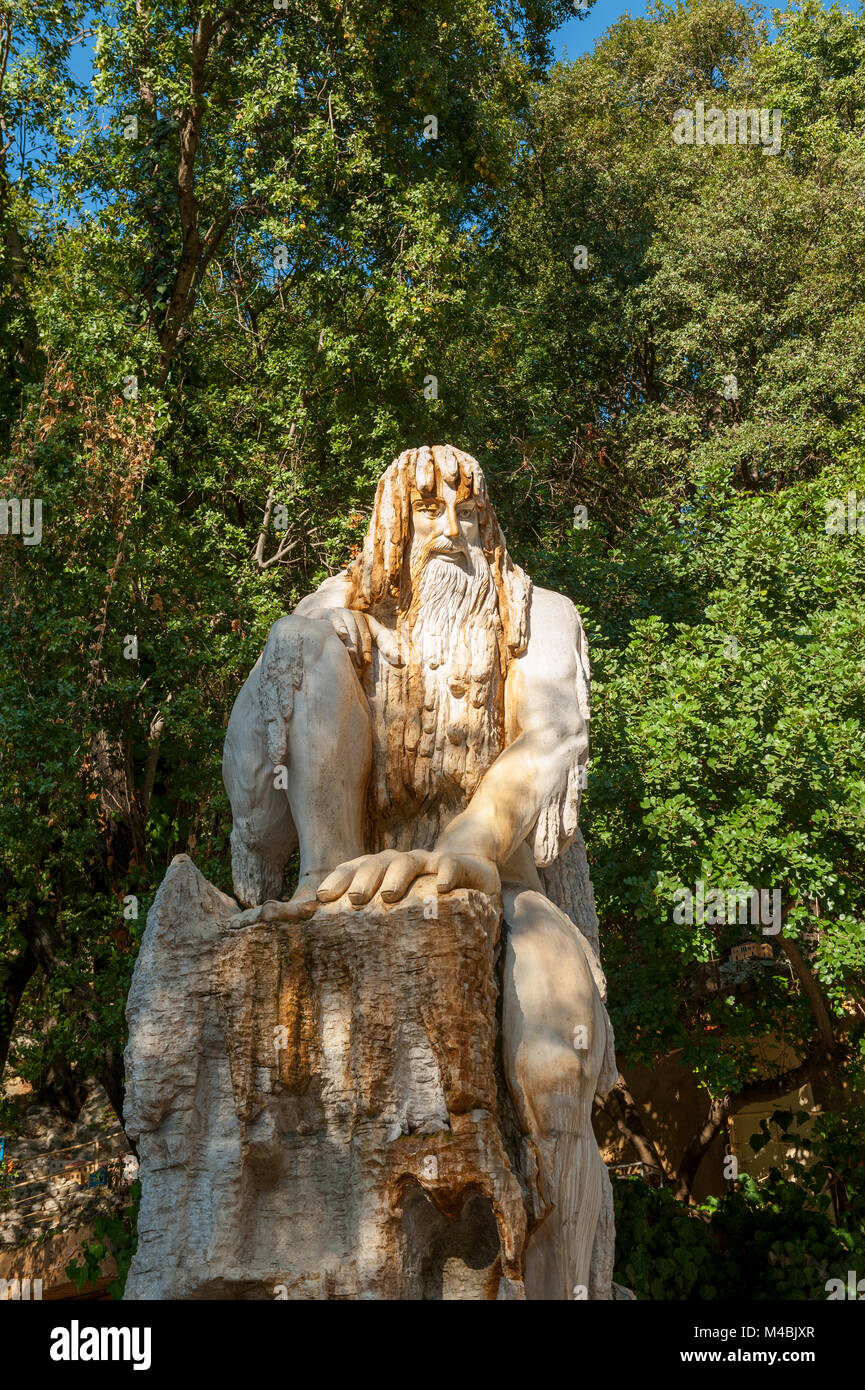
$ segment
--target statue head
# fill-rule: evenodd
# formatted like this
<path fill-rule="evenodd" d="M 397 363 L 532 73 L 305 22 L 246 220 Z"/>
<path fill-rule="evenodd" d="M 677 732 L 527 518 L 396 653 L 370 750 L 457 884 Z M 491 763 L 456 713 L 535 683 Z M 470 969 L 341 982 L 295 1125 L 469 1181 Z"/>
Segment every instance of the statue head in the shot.
<path fill-rule="evenodd" d="M 390 465 L 379 481 L 372 515 L 361 555 L 350 565 L 351 606 L 406 620 L 411 631 L 422 615 L 429 629 L 462 625 L 494 608 L 500 621 L 504 660 L 525 650 L 530 580 L 511 560 L 478 462 L 466 453 L 447 445 L 407 450 Z"/>
<path fill-rule="evenodd" d="M 526 649 L 530 580 L 510 558 L 477 461 L 451 446 L 427 446 L 402 453 L 381 476 L 362 552 L 349 568 L 349 606 L 367 611 L 397 633 L 402 663 L 374 658 L 361 676 L 373 715 L 374 753 L 369 789 L 371 821 L 385 835 L 408 834 L 412 844 L 432 844 L 440 826 L 458 811 L 504 745 L 504 682 L 510 660 Z M 423 823 L 405 820 L 405 800 L 425 807 Z"/>

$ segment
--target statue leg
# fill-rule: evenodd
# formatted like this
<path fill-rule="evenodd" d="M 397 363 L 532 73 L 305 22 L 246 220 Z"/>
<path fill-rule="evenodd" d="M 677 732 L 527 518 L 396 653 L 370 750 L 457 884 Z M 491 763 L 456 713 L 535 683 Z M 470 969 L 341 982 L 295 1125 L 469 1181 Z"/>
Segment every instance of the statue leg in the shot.
<path fill-rule="evenodd" d="M 591 1124 L 592 1103 L 604 1068 L 609 1026 L 604 1006 L 576 930 L 563 913 L 538 891 L 504 887 L 506 934 L 503 991 L 503 1046 L 505 1074 L 520 1122 L 537 1155 L 541 1196 L 549 1209 L 527 1245 L 525 1286 L 527 1299 L 561 1300 L 587 1297 L 593 1244 L 602 1202 L 604 1167 Z"/>
<path fill-rule="evenodd" d="M 285 863 L 296 844 L 300 850 L 300 876 L 297 891 L 277 915 L 288 918 L 309 917 L 317 905 L 315 892 L 322 879 L 340 863 L 364 853 L 365 795 L 371 760 L 372 737 L 369 707 L 345 646 L 326 622 L 291 615 L 275 622 L 260 661 L 237 700 L 230 719 L 223 761 L 223 774 L 233 812 L 232 861 L 236 892 L 243 902 L 259 903 L 278 895 Z"/>

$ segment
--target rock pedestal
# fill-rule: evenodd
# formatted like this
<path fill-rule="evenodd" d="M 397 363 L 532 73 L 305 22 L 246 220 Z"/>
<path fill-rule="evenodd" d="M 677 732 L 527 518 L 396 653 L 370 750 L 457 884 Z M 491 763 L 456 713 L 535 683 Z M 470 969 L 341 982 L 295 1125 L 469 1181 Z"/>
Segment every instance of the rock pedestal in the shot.
<path fill-rule="evenodd" d="M 126 1298 L 463 1299 L 521 1298 L 529 1203 L 497 1050 L 496 948 L 501 922 L 501 901 L 465 889 L 438 899 L 429 880 L 419 880 L 405 899 L 391 907 L 376 898 L 364 909 L 329 903 L 304 924 L 264 923 L 232 930 L 228 921 L 239 907 L 205 880 L 187 856 L 172 863 L 151 910 L 128 1001 L 126 1127 L 138 1142 L 143 1190 L 137 1251 L 126 1286 Z"/>

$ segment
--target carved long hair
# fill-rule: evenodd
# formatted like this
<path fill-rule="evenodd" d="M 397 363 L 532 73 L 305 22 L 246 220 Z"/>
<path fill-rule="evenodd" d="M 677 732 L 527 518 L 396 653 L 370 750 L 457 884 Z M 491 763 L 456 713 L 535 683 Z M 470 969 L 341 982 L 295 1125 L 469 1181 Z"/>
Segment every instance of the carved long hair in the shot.
<path fill-rule="evenodd" d="M 408 614 L 412 600 L 412 584 L 409 560 L 411 533 L 411 493 L 414 488 L 421 496 L 440 496 L 442 481 L 457 489 L 458 502 L 472 497 L 477 503 L 481 544 L 490 567 L 497 594 L 499 614 L 503 630 L 504 660 L 521 654 L 527 645 L 528 607 L 531 585 L 529 577 L 510 558 L 502 531 L 488 496 L 484 476 L 477 460 L 448 444 L 407 450 L 394 460 L 379 480 L 373 511 L 361 553 L 346 570 L 350 583 L 349 607 Z"/>

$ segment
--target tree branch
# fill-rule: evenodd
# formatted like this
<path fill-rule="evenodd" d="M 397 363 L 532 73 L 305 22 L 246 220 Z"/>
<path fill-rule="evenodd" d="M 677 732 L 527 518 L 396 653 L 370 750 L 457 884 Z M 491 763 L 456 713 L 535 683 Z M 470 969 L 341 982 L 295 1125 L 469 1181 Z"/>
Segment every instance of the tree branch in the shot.
<path fill-rule="evenodd" d="M 685 1151 L 676 1176 L 676 1198 L 685 1202 L 690 1200 L 693 1183 L 702 1160 L 717 1135 L 730 1118 L 752 1103 L 779 1099 L 806 1084 L 815 1081 L 836 1064 L 839 1056 L 847 1050 L 835 1043 L 830 1052 L 821 1037 L 800 1064 L 777 1075 L 750 1083 L 734 1093 L 726 1093 L 711 1101 L 704 1123 Z"/>
<path fill-rule="evenodd" d="M 2 988 L 0 988 L 0 1077 L 5 1067 L 19 1005 L 27 984 L 38 968 L 38 963 L 29 942 L 21 952 L 4 963 L 2 970 Z"/>
<path fill-rule="evenodd" d="M 180 214 L 182 238 L 182 249 L 171 298 L 160 338 L 162 350 L 161 386 L 167 377 L 181 328 L 188 309 L 190 295 L 201 253 L 201 240 L 195 191 L 195 161 L 200 141 L 204 107 L 205 67 L 214 31 L 214 21 L 212 15 L 203 15 L 198 24 L 193 41 L 190 80 L 190 100 L 180 115 L 180 157 L 177 176 L 178 205 Z"/>
<path fill-rule="evenodd" d="M 646 1131 L 638 1109 L 624 1077 L 620 1071 L 616 1084 L 599 1107 L 608 1117 L 614 1121 L 619 1131 L 633 1147 L 641 1162 L 656 1171 L 665 1183 L 669 1181 L 663 1162 L 654 1143 Z"/>
<path fill-rule="evenodd" d="M 805 960 L 797 942 L 781 933 L 778 940 L 787 958 L 807 997 L 821 1036 L 827 1055 L 831 1055 L 837 1047 L 831 1016 L 816 979 Z"/>

